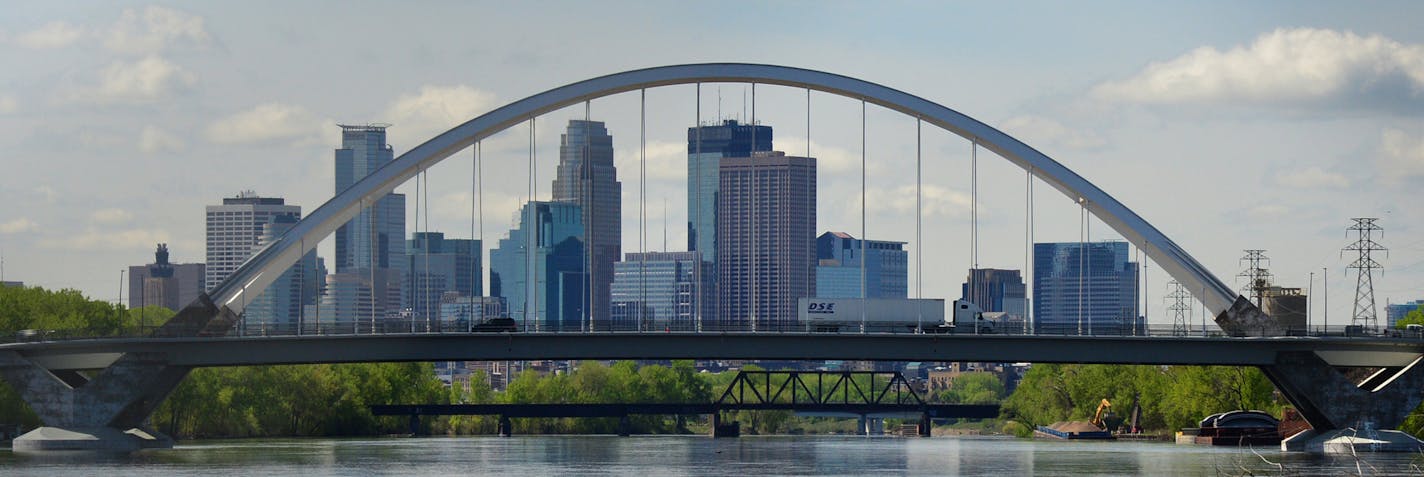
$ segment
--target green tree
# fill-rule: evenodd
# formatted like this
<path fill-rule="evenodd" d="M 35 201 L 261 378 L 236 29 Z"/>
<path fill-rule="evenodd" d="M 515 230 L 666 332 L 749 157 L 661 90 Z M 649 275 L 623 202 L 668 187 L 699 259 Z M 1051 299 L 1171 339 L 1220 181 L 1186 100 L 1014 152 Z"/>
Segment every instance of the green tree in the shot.
<path fill-rule="evenodd" d="M 1419 307 L 1407 313 L 1396 322 L 1396 328 L 1401 329 L 1406 329 L 1409 324 L 1419 324 L 1424 325 L 1424 304 Z"/>

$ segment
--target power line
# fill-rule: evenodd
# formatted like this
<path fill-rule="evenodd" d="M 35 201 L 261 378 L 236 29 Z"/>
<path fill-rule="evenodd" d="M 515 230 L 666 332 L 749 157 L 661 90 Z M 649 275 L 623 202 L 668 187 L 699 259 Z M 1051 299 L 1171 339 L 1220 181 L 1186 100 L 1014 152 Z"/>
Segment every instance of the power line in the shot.
<path fill-rule="evenodd" d="M 1188 332 L 1188 321 L 1192 313 L 1192 307 L 1191 302 L 1193 298 L 1191 293 L 1179 281 L 1173 280 L 1168 284 L 1169 292 L 1164 298 L 1172 301 L 1167 310 L 1172 312 L 1174 318 L 1172 336 L 1187 336 Z"/>
<path fill-rule="evenodd" d="M 1246 294 L 1254 300 L 1258 308 L 1263 307 L 1263 300 L 1266 290 L 1270 285 L 1272 277 L 1268 269 L 1262 266 L 1269 264 L 1269 258 L 1264 255 L 1265 250 L 1259 249 L 1246 249 L 1245 254 L 1238 262 L 1247 264 L 1247 268 L 1237 275 L 1238 279 L 1244 279 L 1246 285 L 1241 289 L 1242 293 Z"/>

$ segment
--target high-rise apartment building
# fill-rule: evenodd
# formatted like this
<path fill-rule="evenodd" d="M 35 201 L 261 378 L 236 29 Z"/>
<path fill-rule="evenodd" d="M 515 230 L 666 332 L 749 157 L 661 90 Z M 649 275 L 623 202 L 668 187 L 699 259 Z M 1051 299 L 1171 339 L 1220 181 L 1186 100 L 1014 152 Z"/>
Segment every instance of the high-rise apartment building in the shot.
<path fill-rule="evenodd" d="M 146 265 L 128 267 L 128 306 L 133 309 L 148 306 L 161 306 L 176 312 L 196 300 L 197 296 L 205 290 L 205 263 L 170 263 L 167 244 L 158 244 L 154 262 Z"/>
<path fill-rule="evenodd" d="M 628 253 L 624 260 L 614 264 L 615 276 L 611 291 L 613 322 L 620 324 L 641 324 L 661 329 L 668 327 L 676 329 L 695 329 L 696 309 L 699 305 L 705 310 L 713 299 L 712 290 L 700 289 L 696 284 L 710 272 L 710 268 L 698 252 L 648 252 L 644 253 Z"/>
<path fill-rule="evenodd" d="M 205 290 L 213 289 L 230 275 L 253 253 L 257 250 L 266 224 L 279 217 L 301 219 L 301 206 L 284 204 L 284 199 L 276 197 L 261 197 L 250 191 L 245 191 L 234 197 L 223 199 L 222 205 L 210 205 L 206 207 L 206 245 Z"/>
<path fill-rule="evenodd" d="M 1086 243 L 1071 242 L 1067 243 L 1034 243 L 1033 298 L 1032 307 L 1035 330 L 1044 333 L 1127 333 L 1142 326 L 1138 301 L 1138 264 L 1128 260 L 1128 246 L 1126 242 L 1106 242 Z"/>
<path fill-rule="evenodd" d="M 962 289 L 961 297 L 977 305 L 985 312 L 1001 312 L 1022 319 L 1026 318 L 1027 306 L 1026 285 L 1022 278 L 1020 270 L 979 268 L 970 270 Z"/>
<path fill-rule="evenodd" d="M 845 232 L 825 232 L 816 239 L 817 266 L 816 271 L 816 298 L 861 298 L 862 256 L 864 256 L 865 298 L 906 298 L 908 278 L 907 253 L 904 249 L 904 242 L 865 240 L 857 239 Z"/>
<path fill-rule="evenodd" d="M 374 278 L 375 315 L 382 317 L 398 314 L 403 300 L 402 286 L 407 270 L 405 230 L 405 195 L 391 193 L 370 204 L 335 232 L 335 273 L 355 275 L 337 282 L 349 285 L 357 279 L 353 276 L 365 276 L 368 283 Z M 335 150 L 335 167 L 334 192 L 338 194 L 393 159 L 393 148 L 386 143 L 386 125 L 374 124 L 370 125 L 342 125 L 342 148 Z"/>
<path fill-rule="evenodd" d="M 481 249 L 480 240 L 446 238 L 442 232 L 416 232 L 407 243 L 408 277 L 405 284 L 405 308 L 410 309 L 417 320 L 433 319 L 438 317 L 443 297 L 450 291 L 466 297 L 476 297 L 483 294 L 482 280 Z"/>
<path fill-rule="evenodd" d="M 702 252 L 704 261 L 715 262 L 717 249 L 716 237 L 718 197 L 720 190 L 720 160 L 725 157 L 749 157 L 755 152 L 771 152 L 773 132 L 771 126 L 740 124 L 735 120 L 724 120 L 721 124 L 688 128 L 688 170 L 687 174 L 688 226 L 688 250 Z"/>
<path fill-rule="evenodd" d="M 560 159 L 553 184 L 553 201 L 578 204 L 583 212 L 582 222 L 586 230 L 586 268 L 590 278 L 583 298 L 595 321 L 607 321 L 610 316 L 610 291 L 614 276 L 614 264 L 621 257 L 621 206 L 622 202 L 621 185 L 617 179 L 612 138 L 608 133 L 604 123 L 596 121 L 570 120 L 565 133 L 561 136 Z"/>
<path fill-rule="evenodd" d="M 584 319 L 584 278 L 586 274 L 584 231 L 581 206 L 570 203 L 531 201 L 521 208 L 518 226 L 507 234 L 490 253 L 491 267 L 491 295 L 505 298 L 510 317 L 528 329 L 538 331 L 579 330 L 587 325 Z"/>
<path fill-rule="evenodd" d="M 759 329 L 789 325 L 797 319 L 797 303 L 800 298 L 815 296 L 816 290 L 816 162 L 814 158 L 788 156 L 780 152 L 753 152 L 751 157 L 728 157 L 721 160 L 717 209 L 717 317 L 726 324 Z"/>

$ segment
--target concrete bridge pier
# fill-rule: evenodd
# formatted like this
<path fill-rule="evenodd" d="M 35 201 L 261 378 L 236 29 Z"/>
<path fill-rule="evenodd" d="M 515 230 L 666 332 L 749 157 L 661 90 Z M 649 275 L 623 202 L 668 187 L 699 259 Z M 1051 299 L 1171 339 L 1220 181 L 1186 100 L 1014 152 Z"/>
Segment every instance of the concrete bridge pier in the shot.
<path fill-rule="evenodd" d="M 134 353 L 126 355 L 91 379 L 77 372 L 52 372 L 13 352 L 0 352 L 0 374 L 27 403 L 46 425 L 14 439 L 12 446 L 15 451 L 80 450 L 129 452 L 144 448 L 169 448 L 174 444 L 167 436 L 146 427 L 146 420 L 167 395 L 189 372 L 189 368 L 166 366 L 163 356 Z"/>
<path fill-rule="evenodd" d="M 512 437 L 512 422 L 508 416 L 500 415 L 498 421 L 497 430 L 499 437 Z"/>
<path fill-rule="evenodd" d="M 1321 453 L 1344 453 L 1378 451 L 1424 452 L 1424 441 L 1391 428 L 1399 426 L 1424 398 L 1424 355 L 1403 367 L 1383 368 L 1357 383 L 1348 379 L 1312 351 L 1280 352 L 1276 364 L 1260 367 L 1264 373 L 1296 408 L 1312 428 L 1282 442 L 1282 450 Z"/>
<path fill-rule="evenodd" d="M 131 452 L 143 448 L 172 448 L 172 439 L 147 427 L 146 423 L 156 408 L 181 382 L 193 368 L 171 364 L 166 353 L 131 352 L 123 355 L 106 368 L 91 375 L 68 369 L 51 370 L 37 364 L 14 351 L 0 351 L 0 375 L 30 407 L 46 425 L 16 438 L 11 446 L 16 452 L 66 450 Z M 153 337 L 223 336 L 231 327 L 237 316 L 230 309 L 216 307 L 205 294 L 152 333 Z"/>

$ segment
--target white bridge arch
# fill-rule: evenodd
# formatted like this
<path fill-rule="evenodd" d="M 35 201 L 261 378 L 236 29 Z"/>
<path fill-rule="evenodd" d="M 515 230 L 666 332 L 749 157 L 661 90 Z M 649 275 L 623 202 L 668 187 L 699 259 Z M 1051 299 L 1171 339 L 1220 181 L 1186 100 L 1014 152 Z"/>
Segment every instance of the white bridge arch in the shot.
<path fill-rule="evenodd" d="M 1217 317 L 1216 322 L 1232 334 L 1279 334 L 1279 327 L 1157 229 L 1095 185 L 1032 147 L 982 122 L 934 102 L 878 84 L 831 73 L 774 65 L 725 63 L 664 66 L 628 71 L 585 80 L 539 93 L 478 116 L 411 149 L 343 191 L 306 216 L 280 238 L 255 254 L 215 289 L 208 291 L 213 303 L 237 316 L 256 293 L 260 293 L 323 239 L 358 214 L 365 203 L 373 202 L 422 171 L 483 139 L 528 119 L 588 100 L 652 87 L 700 83 L 755 83 L 804 88 L 856 99 L 906 114 L 969 139 L 1035 175 L 1076 202 L 1082 203 L 1088 211 L 1146 254 L 1173 278 L 1187 287 Z"/>

